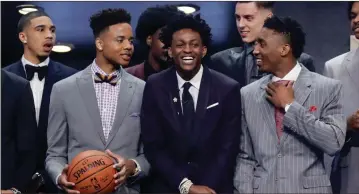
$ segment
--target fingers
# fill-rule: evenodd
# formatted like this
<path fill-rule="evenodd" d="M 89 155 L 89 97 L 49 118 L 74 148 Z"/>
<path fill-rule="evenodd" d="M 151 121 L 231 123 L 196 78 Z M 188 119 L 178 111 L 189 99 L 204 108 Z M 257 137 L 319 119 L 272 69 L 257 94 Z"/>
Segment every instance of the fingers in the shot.
<path fill-rule="evenodd" d="M 67 165 L 69 164 L 66 164 L 62 171 L 63 174 L 67 174 L 69 166 Z"/>
<path fill-rule="evenodd" d="M 274 91 L 275 91 L 278 85 L 277 83 L 272 82 L 268 84 L 267 87 L 268 88 L 269 88 Z"/>
<path fill-rule="evenodd" d="M 294 84 L 294 81 L 290 81 L 287 85 L 286 87 L 288 88 L 292 88 Z"/>
<path fill-rule="evenodd" d="M 118 162 L 118 155 L 115 154 L 108 149 L 105 151 L 105 152 L 117 162 Z"/>
<path fill-rule="evenodd" d="M 67 192 L 65 193 L 75 194 L 79 194 L 80 192 L 76 190 L 71 189 L 75 186 L 75 183 L 71 182 L 68 182 L 67 180 L 67 176 L 63 174 L 64 175 L 61 175 L 59 184 L 60 184 L 62 188 Z"/>
<path fill-rule="evenodd" d="M 275 94 L 275 90 L 271 89 L 273 88 L 267 87 L 265 89 L 267 93 L 271 96 L 273 96 Z"/>
<path fill-rule="evenodd" d="M 212 194 L 216 194 L 216 193 L 213 189 L 209 188 L 207 188 L 208 192 Z"/>

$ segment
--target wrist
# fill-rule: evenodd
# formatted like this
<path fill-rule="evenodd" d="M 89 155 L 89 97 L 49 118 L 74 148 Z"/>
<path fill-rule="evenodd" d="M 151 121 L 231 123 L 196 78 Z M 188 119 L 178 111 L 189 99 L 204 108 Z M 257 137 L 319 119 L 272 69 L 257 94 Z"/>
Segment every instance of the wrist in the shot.
<path fill-rule="evenodd" d="M 281 107 L 286 110 L 288 107 L 289 109 L 289 107 L 294 101 L 295 100 L 290 100 L 288 101 L 284 103 L 283 103 Z"/>
<path fill-rule="evenodd" d="M 136 172 L 137 167 L 136 163 L 132 160 L 127 160 L 126 163 L 126 167 L 129 171 L 129 176 L 131 176 L 135 175 L 137 171 Z"/>
<path fill-rule="evenodd" d="M 15 194 L 21 194 L 21 192 L 15 188 L 11 188 L 10 190 Z"/>

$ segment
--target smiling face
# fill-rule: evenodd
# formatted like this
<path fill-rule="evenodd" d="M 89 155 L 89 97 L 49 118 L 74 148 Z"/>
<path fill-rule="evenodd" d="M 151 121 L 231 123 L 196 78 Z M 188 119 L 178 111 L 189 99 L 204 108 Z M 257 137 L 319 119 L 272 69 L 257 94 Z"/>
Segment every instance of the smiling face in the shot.
<path fill-rule="evenodd" d="M 118 65 L 127 66 L 130 61 L 134 51 L 133 40 L 134 39 L 131 26 L 127 23 L 121 23 L 109 26 L 108 30 L 105 30 L 96 40 L 96 46 L 98 50 L 102 53 L 105 59 L 114 65 Z"/>
<path fill-rule="evenodd" d="M 359 39 L 359 2 L 354 2 L 351 10 L 350 16 L 350 20 L 351 28 L 356 38 Z"/>
<path fill-rule="evenodd" d="M 260 33 L 255 44 L 253 53 L 257 60 L 257 64 L 260 71 L 270 72 L 271 73 L 275 72 L 278 68 L 278 64 L 281 64 L 282 57 L 286 57 L 284 56 L 287 55 L 288 48 L 287 47 L 289 46 L 283 39 L 282 35 L 270 29 L 264 28 L 263 28 Z"/>
<path fill-rule="evenodd" d="M 201 37 L 199 33 L 190 29 L 182 29 L 172 34 L 172 41 L 171 46 L 168 51 L 169 56 L 173 58 L 175 65 L 176 69 L 181 76 L 181 74 L 186 77 L 193 76 L 197 73 L 200 68 L 202 59 L 207 53 L 207 48 L 203 44 Z"/>
<path fill-rule="evenodd" d="M 55 43 L 56 39 L 56 35 L 55 33 L 56 29 L 50 18 L 46 16 L 41 16 L 31 20 L 29 25 L 26 25 L 23 30 L 19 34 L 19 38 L 22 43 L 23 41 L 25 52 L 27 53 L 31 53 L 32 56 L 39 58 L 45 58 L 49 56 Z"/>
<path fill-rule="evenodd" d="M 271 16 L 272 15 L 271 11 L 257 6 L 258 5 L 254 2 L 239 2 L 236 4 L 235 13 L 237 29 L 240 34 L 243 41 L 243 42 L 248 43 L 254 42 L 261 30 L 263 26 L 264 22 L 266 18 Z"/>

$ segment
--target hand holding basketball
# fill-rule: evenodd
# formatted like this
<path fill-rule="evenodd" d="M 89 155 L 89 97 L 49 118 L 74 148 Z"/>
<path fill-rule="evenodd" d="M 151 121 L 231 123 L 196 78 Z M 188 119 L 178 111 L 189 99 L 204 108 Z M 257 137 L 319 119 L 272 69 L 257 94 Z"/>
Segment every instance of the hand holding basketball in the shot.
<path fill-rule="evenodd" d="M 126 174 L 126 167 L 125 163 L 127 161 L 122 157 L 118 155 L 113 153 L 109 150 L 106 150 L 106 153 L 113 158 L 116 162 L 114 166 L 113 166 L 117 171 L 118 172 L 114 175 L 115 181 L 115 186 L 116 184 L 115 190 L 125 182 L 127 177 Z"/>
<path fill-rule="evenodd" d="M 72 182 L 68 182 L 68 178 L 67 174 L 69 166 L 67 165 L 66 165 L 58 179 L 58 185 L 66 191 L 66 193 L 73 194 L 78 194 L 81 192 L 71 189 L 76 185 Z"/>

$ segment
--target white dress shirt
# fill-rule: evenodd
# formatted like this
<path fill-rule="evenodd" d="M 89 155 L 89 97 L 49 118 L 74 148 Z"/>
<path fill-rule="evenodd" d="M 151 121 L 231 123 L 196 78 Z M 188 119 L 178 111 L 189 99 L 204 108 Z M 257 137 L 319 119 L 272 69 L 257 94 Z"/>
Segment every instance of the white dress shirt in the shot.
<path fill-rule="evenodd" d="M 292 70 L 286 74 L 283 78 L 281 78 L 274 76 L 272 77 L 272 81 L 274 82 L 282 80 L 295 81 L 296 81 L 300 73 L 302 68 L 298 62 L 297 62 L 294 68 L 292 68 Z M 287 112 L 288 108 L 289 110 L 290 104 L 285 107 L 285 112 Z"/>
<path fill-rule="evenodd" d="M 186 81 L 176 72 L 177 79 L 178 83 L 178 87 L 180 91 L 179 95 L 181 103 L 182 110 L 183 112 L 182 102 L 182 98 L 183 90 L 184 90 L 183 86 L 186 82 L 190 82 L 192 86 L 189 88 L 189 92 L 191 95 L 193 99 L 194 103 L 194 110 L 196 110 L 198 98 L 201 81 L 203 73 L 203 67 L 202 64 L 198 72 L 197 73 L 191 80 L 187 81 Z"/>
<path fill-rule="evenodd" d="M 202 64 L 198 72 L 197 73 L 191 80 L 187 81 L 186 81 L 176 72 L 177 79 L 178 83 L 179 93 L 182 111 L 183 113 L 182 98 L 183 90 L 184 90 L 183 86 L 186 82 L 190 82 L 192 86 L 189 88 L 189 92 L 191 95 L 193 99 L 194 103 L 194 110 L 196 110 L 199 92 L 201 82 L 203 74 L 203 67 Z M 188 178 L 184 178 L 179 185 L 179 189 L 180 193 L 185 194 L 187 194 L 191 185 L 194 184 Z"/>
<path fill-rule="evenodd" d="M 36 113 L 36 119 L 38 125 L 41 104 L 45 81 L 46 78 L 43 78 L 40 82 L 38 75 L 38 73 L 34 73 L 34 76 L 31 81 L 30 79 L 30 84 L 32 91 L 34 100 L 34 104 Z M 24 68 L 25 73 L 26 75 L 26 72 L 25 65 L 29 65 L 33 66 L 38 67 L 48 66 L 49 62 L 49 57 L 41 63 L 39 64 L 34 64 L 29 61 L 28 61 L 23 55 L 21 60 Z"/>

